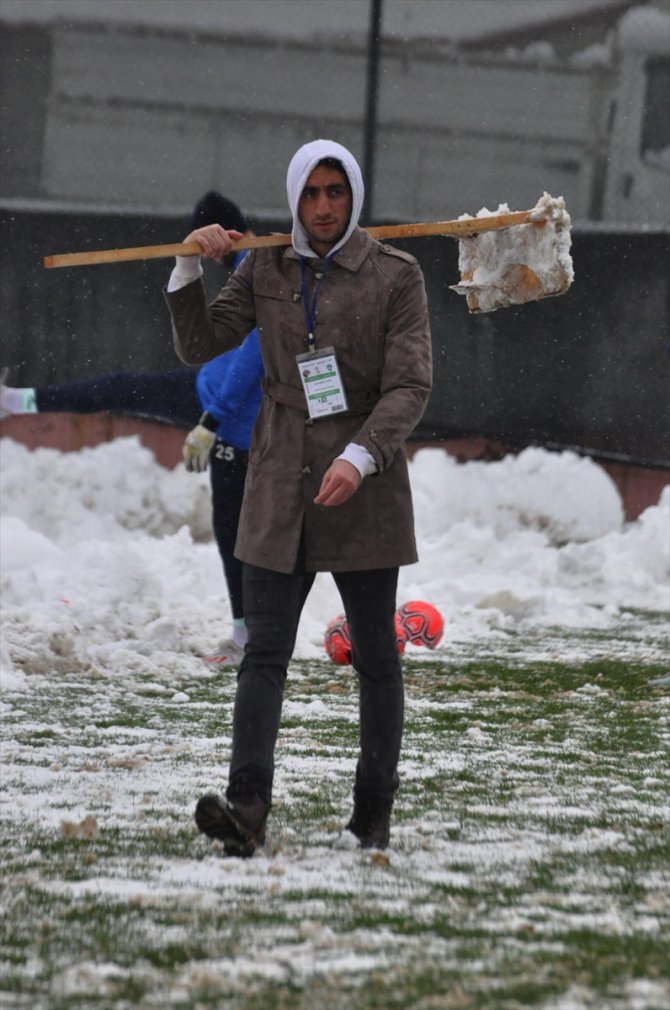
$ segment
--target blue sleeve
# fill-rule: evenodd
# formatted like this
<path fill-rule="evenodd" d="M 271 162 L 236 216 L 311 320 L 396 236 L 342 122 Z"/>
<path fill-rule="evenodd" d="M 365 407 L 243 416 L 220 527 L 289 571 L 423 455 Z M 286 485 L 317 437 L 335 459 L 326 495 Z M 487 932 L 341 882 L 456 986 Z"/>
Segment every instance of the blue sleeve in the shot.
<path fill-rule="evenodd" d="M 219 423 L 216 435 L 237 448 L 248 449 L 252 431 L 262 395 L 261 382 L 264 371 L 259 345 L 257 330 L 253 329 L 239 347 L 208 362 L 200 370 L 196 379 L 196 387 L 202 408 L 214 416 Z"/>

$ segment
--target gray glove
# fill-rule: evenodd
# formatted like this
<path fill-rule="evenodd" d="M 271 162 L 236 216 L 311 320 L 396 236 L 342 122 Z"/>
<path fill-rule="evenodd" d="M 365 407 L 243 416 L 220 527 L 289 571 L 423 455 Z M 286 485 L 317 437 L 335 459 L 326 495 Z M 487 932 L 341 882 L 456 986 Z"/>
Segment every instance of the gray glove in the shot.
<path fill-rule="evenodd" d="M 187 471 L 192 472 L 202 472 L 206 471 L 211 450 L 216 440 L 216 421 L 210 414 L 204 413 L 199 422 L 188 434 L 183 445 L 182 453 Z"/>

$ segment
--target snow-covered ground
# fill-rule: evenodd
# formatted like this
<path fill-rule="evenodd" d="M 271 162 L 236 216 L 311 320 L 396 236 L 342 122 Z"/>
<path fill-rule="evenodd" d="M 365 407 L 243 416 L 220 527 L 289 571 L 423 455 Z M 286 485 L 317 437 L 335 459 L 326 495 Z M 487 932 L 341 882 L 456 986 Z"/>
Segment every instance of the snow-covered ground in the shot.
<path fill-rule="evenodd" d="M 436 651 L 408 647 L 406 728 L 399 795 L 388 853 L 360 853 L 345 832 L 356 753 L 357 695 L 350 669 L 329 665 L 322 648 L 323 628 L 341 608 L 330 576 L 319 576 L 304 613 L 284 707 L 268 846 L 249 860 L 222 860 L 216 844 L 197 834 L 191 817 L 195 799 L 206 789 L 221 785 L 229 752 L 234 676 L 212 672 L 200 659 L 231 626 L 219 557 L 209 535 L 208 476 L 162 469 L 136 439 L 124 439 L 75 453 L 27 449 L 5 438 L 0 453 L 2 484 L 2 818 L 5 939 L 0 947 L 0 1002 L 12 1010 L 174 1008 L 344 1010 L 376 1008 L 540 1007 L 544 1010 L 656 1010 L 670 1006 L 670 984 L 659 962 L 670 916 L 660 844 L 668 827 L 667 696 L 625 665 L 667 663 L 669 496 L 627 525 L 615 486 L 591 460 L 534 449 L 496 463 L 458 464 L 439 450 L 421 450 L 411 464 L 421 562 L 402 572 L 399 599 L 422 598 L 434 603 L 445 617 L 445 638 Z"/>

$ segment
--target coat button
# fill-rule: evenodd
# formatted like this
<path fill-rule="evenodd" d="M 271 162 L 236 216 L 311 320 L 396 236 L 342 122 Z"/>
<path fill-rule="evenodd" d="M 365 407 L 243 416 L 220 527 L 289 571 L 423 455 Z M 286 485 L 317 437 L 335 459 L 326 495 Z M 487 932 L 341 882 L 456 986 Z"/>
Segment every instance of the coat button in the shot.
<path fill-rule="evenodd" d="M 311 468 L 308 464 L 302 468 L 302 474 L 306 476 L 311 474 Z"/>
<path fill-rule="evenodd" d="M 310 416 L 306 417 L 304 421 L 305 425 L 312 426 L 314 423 L 314 421 Z"/>
<path fill-rule="evenodd" d="M 322 280 L 324 275 L 323 276 L 323 272 L 317 272 L 315 275 L 316 279 L 318 280 Z"/>
<path fill-rule="evenodd" d="M 300 292 L 294 292 L 293 295 L 293 301 L 295 302 L 299 302 L 301 297 Z"/>

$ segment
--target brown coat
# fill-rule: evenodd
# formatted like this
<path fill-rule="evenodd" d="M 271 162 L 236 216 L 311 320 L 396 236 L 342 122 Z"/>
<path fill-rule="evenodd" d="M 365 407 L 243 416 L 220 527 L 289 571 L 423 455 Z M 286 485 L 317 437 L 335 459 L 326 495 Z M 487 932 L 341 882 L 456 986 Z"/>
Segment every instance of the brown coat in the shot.
<path fill-rule="evenodd" d="M 431 390 L 432 362 L 426 299 L 422 273 L 414 257 L 376 241 L 359 228 L 335 255 L 319 289 L 315 333 L 317 347 L 334 346 L 349 402 L 349 412 L 309 421 L 295 357 L 307 349 L 307 327 L 301 293 L 299 256 L 292 247 L 251 251 L 209 308 L 200 280 L 166 296 L 171 314 L 176 352 L 185 363 L 200 364 L 238 345 L 256 324 L 265 368 L 264 394 L 253 436 L 235 555 L 243 561 L 280 572 L 292 572 L 304 523 L 308 571 L 364 570 L 410 564 L 417 560 L 405 442 L 421 417 Z M 342 505 L 326 507 L 312 504 L 327 468 L 350 441 L 365 447 L 375 459 L 380 473 L 366 477 L 356 493 Z M 305 275 L 311 298 L 323 260 L 307 259 Z"/>

